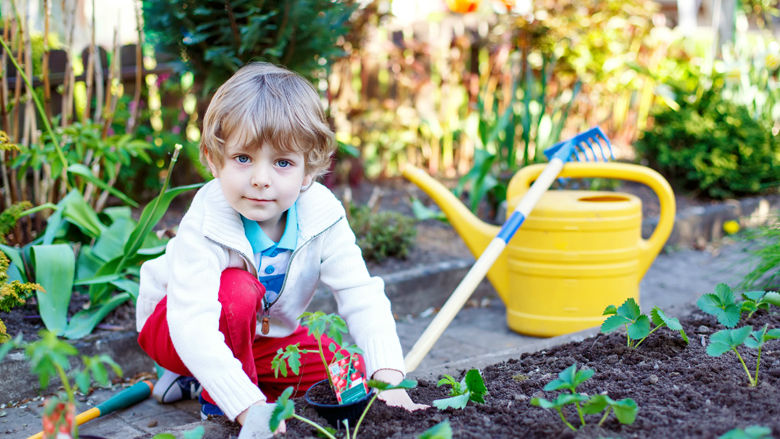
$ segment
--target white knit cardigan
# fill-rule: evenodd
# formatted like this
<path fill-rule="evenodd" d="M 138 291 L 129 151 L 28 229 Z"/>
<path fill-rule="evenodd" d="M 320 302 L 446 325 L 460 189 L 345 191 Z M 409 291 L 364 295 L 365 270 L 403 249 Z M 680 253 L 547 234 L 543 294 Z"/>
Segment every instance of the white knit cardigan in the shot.
<path fill-rule="evenodd" d="M 142 265 L 139 294 L 136 307 L 136 324 L 139 332 L 161 298 L 168 296 L 168 323 L 173 344 L 183 362 L 209 393 L 216 403 L 231 420 L 251 405 L 265 400 L 265 396 L 251 381 L 224 342 L 224 338 L 218 329 L 221 306 L 218 300 L 219 279 L 222 271 L 230 267 L 238 267 L 257 274 L 251 246 L 245 235 L 240 216 L 226 201 L 218 181 L 214 179 L 199 190 L 180 224 L 177 234 L 167 245 L 165 254 Z M 326 187 L 316 183 L 300 194 L 298 201 L 298 247 L 292 254 L 280 297 L 270 310 L 270 337 L 285 337 L 298 327 L 298 318 L 311 301 L 319 281 L 331 290 L 337 302 L 338 312 L 346 321 L 353 339 L 363 351 L 369 377 L 378 369 L 387 368 L 405 372 L 402 352 L 391 311 L 390 303 L 384 292 L 384 283 L 380 278 L 370 276 L 340 202 Z"/>

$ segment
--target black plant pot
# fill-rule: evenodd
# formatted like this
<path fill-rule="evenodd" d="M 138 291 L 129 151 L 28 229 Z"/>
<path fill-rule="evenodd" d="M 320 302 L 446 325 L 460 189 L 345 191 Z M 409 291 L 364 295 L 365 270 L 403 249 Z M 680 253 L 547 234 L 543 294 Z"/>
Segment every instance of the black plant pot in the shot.
<path fill-rule="evenodd" d="M 331 392 L 329 381 L 325 379 L 316 383 L 306 391 L 304 398 L 307 404 L 313 407 L 317 413 L 328 421 L 328 423 L 334 427 L 339 428 L 341 423 L 346 419 L 350 428 L 354 427 L 369 402 L 374 395 L 375 389 L 372 388 L 368 394 L 362 399 L 346 404 L 330 404 L 313 401 L 312 396 L 313 390 L 324 387 Z"/>

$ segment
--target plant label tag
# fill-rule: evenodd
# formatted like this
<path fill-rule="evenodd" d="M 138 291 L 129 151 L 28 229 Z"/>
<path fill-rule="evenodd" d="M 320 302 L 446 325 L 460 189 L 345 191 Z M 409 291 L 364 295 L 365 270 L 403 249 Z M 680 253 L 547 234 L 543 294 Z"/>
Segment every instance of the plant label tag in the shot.
<path fill-rule="evenodd" d="M 337 361 L 331 364 L 328 369 L 328 373 L 334 385 L 334 390 L 339 404 L 347 404 L 361 399 L 368 394 L 368 387 L 366 382 L 365 375 L 360 364 L 361 360 L 358 355 L 353 354 Z"/>

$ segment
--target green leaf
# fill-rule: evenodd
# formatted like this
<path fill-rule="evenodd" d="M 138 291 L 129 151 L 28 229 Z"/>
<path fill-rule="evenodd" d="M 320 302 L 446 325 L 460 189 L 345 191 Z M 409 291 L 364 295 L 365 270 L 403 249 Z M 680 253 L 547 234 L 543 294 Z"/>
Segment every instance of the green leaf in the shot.
<path fill-rule="evenodd" d="M 482 396 L 487 393 L 487 389 L 485 385 L 484 381 L 478 369 L 470 369 L 466 374 L 464 380 L 465 386 L 471 394 L 471 400 L 475 400 L 476 397 L 481 401 L 476 401 L 479 402 L 484 403 Z"/>
<path fill-rule="evenodd" d="M 0 244 L 0 251 L 6 254 L 11 264 L 9 267 L 9 280 L 13 281 L 14 280 L 10 272 L 11 271 L 10 267 L 16 267 L 20 276 L 20 279 L 15 279 L 24 282 L 29 282 L 25 272 L 24 267 L 21 251 L 19 249 L 2 244 Z"/>
<path fill-rule="evenodd" d="M 606 395 L 601 394 L 597 394 L 592 396 L 582 407 L 584 414 L 596 414 L 601 412 L 609 405 L 613 404 L 615 402 Z"/>
<path fill-rule="evenodd" d="M 100 188 L 107 191 L 128 205 L 134 207 L 138 207 L 138 203 L 133 200 L 123 193 L 112 186 L 110 186 L 98 178 L 94 176 L 89 168 L 84 165 L 79 163 L 70 165 L 67 170 L 70 173 L 78 175 L 84 178 Z"/>
<path fill-rule="evenodd" d="M 407 379 L 403 379 L 402 381 L 395 385 L 390 384 L 382 381 L 376 380 L 368 380 L 366 384 L 370 387 L 375 388 L 381 392 L 382 391 L 397 389 L 411 389 L 416 387 L 418 383 L 416 380 Z"/>
<path fill-rule="evenodd" d="M 146 238 L 166 212 L 172 200 L 178 195 L 187 191 L 201 187 L 204 183 L 198 183 L 169 189 L 148 203 L 143 210 L 136 226 L 127 241 L 124 247 L 124 255 L 134 255 L 141 247 Z"/>
<path fill-rule="evenodd" d="M 711 335 L 709 344 L 707 346 L 706 351 L 709 356 L 717 357 L 741 345 L 752 331 L 752 327 L 748 325 L 737 329 L 731 329 L 721 330 Z"/>
<path fill-rule="evenodd" d="M 614 306 L 616 305 L 610 305 L 606 307 L 602 314 L 603 315 L 612 315 L 617 314 L 617 308 Z"/>
<path fill-rule="evenodd" d="M 78 227 L 85 234 L 94 239 L 99 237 L 106 227 L 99 219 L 96 213 L 83 198 L 82 194 L 74 189 L 59 203 L 63 211 L 63 217 Z"/>
<path fill-rule="evenodd" d="M 762 300 L 773 305 L 780 307 L 780 293 L 773 291 L 767 291 Z"/>
<path fill-rule="evenodd" d="M 762 329 L 751 332 L 749 337 L 745 339 L 744 344 L 749 347 L 754 349 L 758 349 L 762 347 L 767 341 L 775 339 L 780 338 L 780 329 L 776 329 L 768 330 L 768 325 L 764 325 Z"/>
<path fill-rule="evenodd" d="M 448 408 L 463 409 L 468 403 L 470 399 L 470 396 L 468 392 L 455 396 L 441 399 L 437 399 L 433 401 L 433 405 L 440 410 L 444 410 Z"/>
<path fill-rule="evenodd" d="M 129 293 L 120 293 L 115 295 L 108 301 L 100 305 L 92 306 L 85 310 L 80 311 L 73 316 L 63 334 L 63 336 L 69 339 L 78 339 L 90 334 L 97 324 L 101 321 L 112 311 L 131 297 Z"/>
<path fill-rule="evenodd" d="M 743 429 L 736 428 L 720 436 L 719 439 L 771 439 L 771 429 L 763 426 L 754 425 Z"/>
<path fill-rule="evenodd" d="M 295 413 L 294 403 L 289 399 L 293 391 L 293 387 L 287 387 L 276 401 L 276 404 L 272 412 L 269 423 L 269 427 L 272 432 L 276 431 L 283 420 L 292 418 Z"/>
<path fill-rule="evenodd" d="M 689 340 L 682 326 L 677 318 L 666 316 L 662 310 L 656 306 L 651 311 L 651 318 L 653 323 L 657 326 L 666 325 L 669 329 L 673 330 L 678 331 L 685 342 L 688 344 Z"/>
<path fill-rule="evenodd" d="M 611 315 L 602 323 L 601 328 L 601 332 L 607 334 L 619 329 L 625 325 L 630 321 L 623 316 L 619 315 Z"/>
<path fill-rule="evenodd" d="M 65 331 L 67 324 L 68 307 L 71 299 L 75 269 L 75 256 L 69 244 L 55 244 L 53 245 L 37 245 L 32 247 L 31 252 L 36 282 L 40 284 L 46 291 L 36 291 L 40 315 L 47 329 L 61 334 Z"/>
<path fill-rule="evenodd" d="M 637 340 L 641 339 L 645 337 L 649 334 L 650 330 L 650 319 L 645 315 L 640 315 L 633 324 L 629 325 L 627 329 L 628 336 L 633 340 Z"/>
<path fill-rule="evenodd" d="M 638 407 L 634 399 L 626 398 L 619 401 L 613 403 L 611 406 L 618 420 L 622 424 L 631 424 L 635 421 L 638 411 Z"/>
<path fill-rule="evenodd" d="M 530 400 L 530 404 L 534 406 L 540 407 L 546 409 L 555 408 L 557 407 L 555 403 L 546 399 L 537 397 L 535 397 Z"/>
<path fill-rule="evenodd" d="M 132 219 L 128 219 L 122 218 L 115 221 L 107 228 L 102 232 L 92 248 L 94 255 L 105 261 L 108 261 L 122 255 L 124 250 L 124 246 L 135 225 Z"/>
<path fill-rule="evenodd" d="M 697 301 L 698 307 L 705 313 L 715 316 L 721 324 L 730 328 L 734 327 L 739 321 L 741 315 L 740 308 L 734 302 L 733 294 L 730 288 L 726 284 L 720 283 L 716 288 L 716 294 L 711 293 L 702 295 Z"/>
<path fill-rule="evenodd" d="M 628 320 L 635 321 L 640 317 L 641 313 L 639 306 L 633 298 L 628 298 L 617 310 L 618 315 L 621 315 L 628 319 Z"/>
<path fill-rule="evenodd" d="M 445 420 L 423 432 L 417 439 L 452 439 L 453 432 L 449 420 L 445 419 Z"/>
<path fill-rule="evenodd" d="M 170 433 L 159 433 L 161 434 L 157 434 L 151 439 L 177 439 L 176 436 Z"/>
<path fill-rule="evenodd" d="M 205 429 L 203 425 L 199 425 L 191 430 L 185 431 L 183 434 L 183 438 L 186 439 L 200 439 L 204 437 L 205 433 Z"/>

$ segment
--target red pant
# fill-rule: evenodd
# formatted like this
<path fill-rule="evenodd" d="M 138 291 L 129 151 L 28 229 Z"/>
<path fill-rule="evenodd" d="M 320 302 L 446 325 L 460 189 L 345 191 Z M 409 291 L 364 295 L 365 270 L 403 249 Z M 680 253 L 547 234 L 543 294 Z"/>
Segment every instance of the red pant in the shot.
<path fill-rule="evenodd" d="M 294 396 L 300 396 L 316 382 L 326 378 L 324 367 L 318 353 L 301 354 L 301 366 L 299 375 L 294 375 L 288 368 L 288 376 L 275 378 L 270 363 L 279 348 L 283 349 L 288 345 L 300 343 L 300 350 L 318 350 L 316 338 L 308 334 L 307 329 L 300 326 L 288 337 L 255 339 L 258 312 L 262 307 L 262 298 L 265 292 L 263 285 L 249 272 L 235 268 L 229 268 L 222 272 L 218 299 L 222 306 L 220 317 L 219 329 L 224 335 L 226 344 L 241 363 L 244 371 L 266 396 L 269 402 L 275 401 L 285 388 L 292 386 L 296 389 Z M 162 299 L 144 325 L 138 339 L 141 348 L 159 365 L 179 375 L 193 376 L 177 353 L 171 341 L 167 319 L 167 297 Z M 327 348 L 334 341 L 323 335 L 322 342 L 326 359 L 329 363 L 335 355 Z M 202 395 L 209 402 L 214 403 L 204 388 Z"/>

